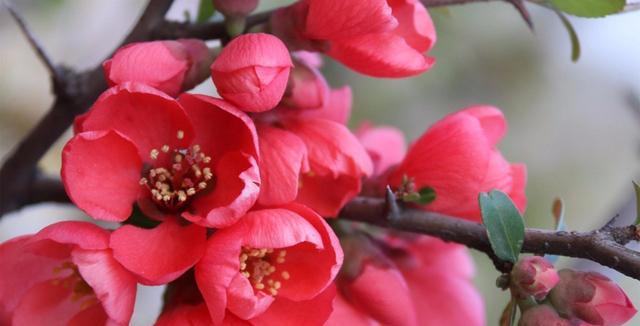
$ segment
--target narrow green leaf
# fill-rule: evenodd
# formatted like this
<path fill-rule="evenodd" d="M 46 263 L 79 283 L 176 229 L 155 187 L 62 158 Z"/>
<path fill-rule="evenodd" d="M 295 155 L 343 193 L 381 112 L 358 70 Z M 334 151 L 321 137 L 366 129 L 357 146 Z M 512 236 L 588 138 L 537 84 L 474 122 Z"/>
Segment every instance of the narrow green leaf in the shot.
<path fill-rule="evenodd" d="M 200 0 L 200 4 L 199 6 L 197 18 L 197 22 L 205 22 L 207 21 L 214 15 L 215 11 L 212 0 Z"/>
<path fill-rule="evenodd" d="M 550 3 L 556 8 L 564 12 L 575 16 L 592 18 L 601 17 L 619 12 L 623 10 L 625 5 L 625 0 L 549 0 Z"/>
<path fill-rule="evenodd" d="M 425 205 L 431 203 L 436 198 L 436 194 L 434 189 L 430 187 L 423 187 L 417 192 L 412 192 L 402 195 L 402 200 L 405 202 L 411 202 L 416 203 L 420 205 Z"/>
<path fill-rule="evenodd" d="M 640 224 L 640 185 L 634 181 L 633 182 L 634 188 L 636 196 L 636 200 L 637 216 L 635 222 L 636 225 Z"/>
<path fill-rule="evenodd" d="M 501 259 L 509 261 L 513 263 L 517 261 L 524 239 L 524 222 L 519 212 L 509 197 L 504 193 L 498 190 L 494 190 L 489 193 L 480 193 L 479 200 L 483 222 L 486 227 L 489 240 L 494 253 Z"/>
<path fill-rule="evenodd" d="M 569 35 L 571 43 L 571 58 L 573 62 L 578 62 L 581 52 L 581 48 L 579 39 L 577 34 L 573 26 L 567 17 L 559 11 L 555 10 L 556 13 L 560 19 L 567 31 Z"/>

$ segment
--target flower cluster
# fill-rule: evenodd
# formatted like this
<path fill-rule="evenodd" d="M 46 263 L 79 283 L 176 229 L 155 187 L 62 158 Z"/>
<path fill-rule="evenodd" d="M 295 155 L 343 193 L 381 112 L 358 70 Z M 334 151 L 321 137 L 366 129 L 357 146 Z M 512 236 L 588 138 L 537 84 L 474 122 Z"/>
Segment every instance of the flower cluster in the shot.
<path fill-rule="evenodd" d="M 355 133 L 347 128 L 352 99 L 350 87 L 332 88 L 321 73 L 322 53 L 365 75 L 384 77 L 408 77 L 427 71 L 435 61 L 424 54 L 436 43 L 435 30 L 426 8 L 417 0 L 301 0 L 274 13 L 266 29 L 273 34 L 251 33 L 232 38 L 217 56 L 202 40 L 190 39 L 133 43 L 118 50 L 103 66 L 109 87 L 74 124 L 74 135 L 63 149 L 61 177 L 70 200 L 94 220 L 113 222 L 116 227 L 106 229 L 87 222 L 64 222 L 51 225 L 36 234 L 15 238 L 0 245 L 0 324 L 22 325 L 59 324 L 129 324 L 134 306 L 137 284 L 167 286 L 163 308 L 156 324 L 243 325 L 420 325 L 483 325 L 484 304 L 470 281 L 475 270 L 465 247 L 429 237 L 381 230 L 335 219 L 343 207 L 357 195 L 380 196 L 388 184 L 401 201 L 428 186 L 436 195 L 430 203 L 414 204 L 417 208 L 480 222 L 479 193 L 497 189 L 508 193 L 520 211 L 525 211 L 526 167 L 509 163 L 495 147 L 506 132 L 506 120 L 498 108 L 473 105 L 436 122 L 407 149 L 402 132 L 390 127 L 361 126 Z M 598 307 L 621 297 L 610 295 L 612 286 L 599 276 L 589 273 L 577 278 L 561 273 L 562 280 L 550 296 L 559 313 L 597 324 L 607 318 Z M 559 279 L 547 275 L 548 266 L 533 266 L 515 274 L 523 291 L 542 299 Z M 255 9 L 257 1 L 218 1 L 219 10 L 236 19 Z M 210 77 L 218 95 L 214 96 L 186 92 Z M 575 293 L 577 279 L 590 284 L 590 296 Z M 619 322 L 628 316 L 629 309 L 616 317 Z"/>

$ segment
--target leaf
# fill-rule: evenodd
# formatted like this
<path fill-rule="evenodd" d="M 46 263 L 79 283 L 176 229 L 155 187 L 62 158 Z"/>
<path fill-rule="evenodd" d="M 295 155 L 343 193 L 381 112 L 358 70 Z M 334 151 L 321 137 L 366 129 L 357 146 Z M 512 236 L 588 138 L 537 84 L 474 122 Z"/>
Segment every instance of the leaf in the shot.
<path fill-rule="evenodd" d="M 633 182 L 634 188 L 636 196 L 636 206 L 637 214 L 635 222 L 636 225 L 640 224 L 640 185 L 634 181 Z"/>
<path fill-rule="evenodd" d="M 486 227 L 488 236 L 492 249 L 498 258 L 515 263 L 517 260 L 523 244 L 525 231 L 523 218 L 509 197 L 504 193 L 498 190 L 494 190 L 489 193 L 480 193 L 479 200 L 483 222 Z"/>
<path fill-rule="evenodd" d="M 200 4 L 198 10 L 197 22 L 205 22 L 207 21 L 214 15 L 215 11 L 212 0 L 200 0 Z"/>
<path fill-rule="evenodd" d="M 516 300 L 514 296 L 510 296 L 512 297 L 503 310 L 503 311 L 499 320 L 499 325 L 502 326 L 510 326 L 515 325 L 515 321 L 517 309 Z"/>
<path fill-rule="evenodd" d="M 581 52 L 581 48 L 579 39 L 575 30 L 573 26 L 567 17 L 559 11 L 555 10 L 556 13 L 560 19 L 569 34 L 570 39 L 571 43 L 571 58 L 573 62 L 578 62 Z"/>
<path fill-rule="evenodd" d="M 564 12 L 575 16 L 592 18 L 601 17 L 619 12 L 623 10 L 625 6 L 625 0 L 549 0 L 550 3 L 556 8 Z"/>
<path fill-rule="evenodd" d="M 420 205 L 426 205 L 430 203 L 436 199 L 436 194 L 434 189 L 430 187 L 423 187 L 417 192 L 411 192 L 403 195 L 401 199 L 405 202 L 411 202 L 416 203 Z"/>

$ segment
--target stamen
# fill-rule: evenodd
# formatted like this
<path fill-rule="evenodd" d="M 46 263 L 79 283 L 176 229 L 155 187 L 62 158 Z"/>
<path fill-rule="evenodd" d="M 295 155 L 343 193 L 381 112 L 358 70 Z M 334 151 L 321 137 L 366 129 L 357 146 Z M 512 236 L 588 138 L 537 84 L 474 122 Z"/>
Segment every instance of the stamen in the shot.
<path fill-rule="evenodd" d="M 165 146 L 164 144 L 161 148 L 162 152 L 166 153 L 169 152 L 170 147 L 169 146 L 165 144 Z"/>
<path fill-rule="evenodd" d="M 180 140 L 184 138 L 184 131 L 182 130 L 178 130 L 177 133 L 177 139 L 181 139 Z"/>
<path fill-rule="evenodd" d="M 150 155 L 151 159 L 156 160 L 158 158 L 159 152 L 157 149 L 153 149 L 150 151 Z"/>

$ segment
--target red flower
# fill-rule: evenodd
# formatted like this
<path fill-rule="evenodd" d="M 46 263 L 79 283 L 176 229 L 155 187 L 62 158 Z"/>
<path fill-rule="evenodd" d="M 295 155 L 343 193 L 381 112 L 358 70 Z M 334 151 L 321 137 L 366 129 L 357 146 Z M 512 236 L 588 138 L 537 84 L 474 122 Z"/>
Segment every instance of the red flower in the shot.
<path fill-rule="evenodd" d="M 114 231 L 109 244 L 119 262 L 138 276 L 140 282 L 152 285 L 165 283 L 177 277 L 196 263 L 205 251 L 206 227 L 225 227 L 234 223 L 247 212 L 257 199 L 259 178 L 257 167 L 256 133 L 252 122 L 245 114 L 224 101 L 204 96 L 183 94 L 177 101 L 150 87 L 140 84 L 126 83 L 109 90 L 102 95 L 87 114 L 78 119 L 75 127 L 77 135 L 69 141 L 63 152 L 62 178 L 68 194 L 77 206 L 96 219 L 121 222 L 130 217 L 135 202 L 146 215 L 162 221 L 161 225 L 153 229 L 144 229 L 128 225 Z M 178 215 L 198 225 L 181 226 L 178 220 Z"/>
<path fill-rule="evenodd" d="M 430 187 L 436 190 L 436 200 L 424 207 L 424 209 L 480 222 L 481 217 L 477 198 L 479 193 L 497 189 L 507 192 L 521 212 L 526 208 L 526 199 L 524 191 L 526 181 L 526 166 L 519 164 L 510 164 L 495 147 L 506 132 L 506 122 L 502 113 L 497 108 L 486 106 L 474 106 L 450 115 L 436 123 L 411 146 L 404 160 L 388 179 L 392 186 L 400 186 L 404 177 L 408 177 L 414 182 L 416 189 Z"/>
<path fill-rule="evenodd" d="M 484 325 L 484 309 L 482 300 L 472 284 L 473 265 L 466 249 L 460 245 L 448 244 L 431 237 L 420 236 L 414 239 L 408 240 L 396 237 L 387 239 L 384 249 L 379 252 L 368 253 L 364 247 L 354 248 L 362 263 L 354 276 L 342 276 L 338 277 L 339 294 L 334 303 L 334 311 L 326 325 L 370 325 L 374 324 L 393 325 L 418 325 L 426 323 L 437 325 Z M 347 261 L 351 263 L 357 262 L 354 256 L 347 255 Z M 349 272 L 348 264 L 344 271 Z"/>
<path fill-rule="evenodd" d="M 433 65 L 434 59 L 423 56 L 425 52 L 431 49 L 436 40 L 435 30 L 429 14 L 422 4 L 416 0 L 360 0 L 350 1 L 328 0 L 302 0 L 290 6 L 280 10 L 273 15 L 271 20 L 272 30 L 286 41 L 292 47 L 318 51 L 322 51 L 351 68 L 361 73 L 377 77 L 404 77 L 418 74 L 427 70 Z"/>
<path fill-rule="evenodd" d="M 213 324 L 221 324 L 226 315 L 232 314 L 243 320 L 268 323 L 276 320 L 280 323 L 299 324 L 305 318 L 327 319 L 330 309 L 320 309 L 314 312 L 311 306 L 309 315 L 296 314 L 292 309 L 302 304 L 330 305 L 333 298 L 330 294 L 320 295 L 331 283 L 341 266 L 343 255 L 337 237 L 322 218 L 306 207 L 293 204 L 285 207 L 251 211 L 236 224 L 228 228 L 217 231 L 208 241 L 206 253 L 195 269 L 196 281 L 207 305 Z"/>
<path fill-rule="evenodd" d="M 552 288 L 558 283 L 560 279 L 557 272 L 551 263 L 542 257 L 538 256 L 530 256 L 519 260 L 515 265 L 511 274 L 512 284 L 518 295 L 527 296 L 533 296 L 539 301 L 543 300 Z"/>
<path fill-rule="evenodd" d="M 282 98 L 286 87 L 290 69 L 293 65 L 287 48 L 278 38 L 271 35 L 260 33 L 253 33 L 240 36 L 231 41 L 223 50 L 211 66 L 211 75 L 218 92 L 223 98 L 245 111 L 254 112 L 261 112 L 274 108 Z"/>
<path fill-rule="evenodd" d="M 181 39 L 175 41 L 171 40 L 134 43 L 129 44 L 117 50 L 112 58 L 104 62 L 103 66 L 106 78 L 111 86 L 129 82 L 139 82 L 154 87 L 174 97 L 178 95 L 181 91 L 190 89 L 206 79 L 208 75 L 207 65 L 213 60 L 206 45 L 203 41 L 195 39 Z"/>
<path fill-rule="evenodd" d="M 47 227 L 35 235 L 15 238 L 0 245 L 0 279 L 0 325 L 46 325 L 51 324 L 78 325 L 95 324 L 128 325 L 132 314 L 135 301 L 136 289 L 135 279 L 113 257 L 108 247 L 109 233 L 92 224 L 83 222 L 60 222 Z"/>
<path fill-rule="evenodd" d="M 593 325 L 613 326 L 622 325 L 634 316 L 637 310 L 622 289 L 614 282 L 603 275 L 595 272 L 582 272 L 566 269 L 559 271 L 560 282 L 551 292 L 549 297 L 554 306 L 565 317 L 575 317 Z"/>

